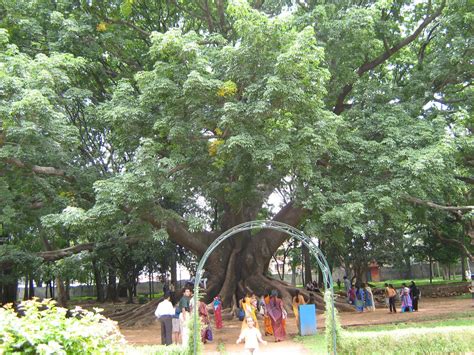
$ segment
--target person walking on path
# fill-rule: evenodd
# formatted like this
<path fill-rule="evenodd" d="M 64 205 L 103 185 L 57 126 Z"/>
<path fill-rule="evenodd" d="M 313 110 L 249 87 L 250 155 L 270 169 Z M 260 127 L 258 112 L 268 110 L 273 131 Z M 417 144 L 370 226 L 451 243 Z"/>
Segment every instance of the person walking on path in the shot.
<path fill-rule="evenodd" d="M 385 283 L 384 285 L 385 289 L 384 287 L 385 304 L 385 307 L 388 308 L 389 308 L 389 287 L 388 283 Z"/>
<path fill-rule="evenodd" d="M 296 290 L 295 295 L 292 299 L 292 308 L 296 318 L 296 322 L 298 329 L 299 333 L 300 331 L 299 312 L 299 306 L 301 305 L 305 305 L 306 303 L 303 296 L 301 295 L 299 290 Z"/>
<path fill-rule="evenodd" d="M 416 286 L 414 281 L 411 281 L 410 289 L 410 293 L 412 297 L 413 309 L 413 311 L 418 311 L 418 303 L 420 296 L 420 291 L 418 287 Z"/>
<path fill-rule="evenodd" d="M 189 330 L 187 324 L 190 318 L 190 314 L 191 308 L 190 304 L 191 298 L 191 290 L 188 288 L 184 288 L 183 295 L 180 300 L 178 306 L 180 310 L 180 314 L 179 319 L 180 319 L 181 339 L 183 345 L 187 345 L 189 338 Z"/>
<path fill-rule="evenodd" d="M 346 275 L 345 277 L 344 275 L 343 280 L 346 293 L 347 302 L 350 303 L 351 303 L 350 297 L 351 283 L 351 282 Z"/>
<path fill-rule="evenodd" d="M 158 319 L 160 323 L 161 329 L 161 344 L 166 345 L 172 345 L 172 319 L 175 314 L 175 310 L 170 300 L 170 296 L 169 292 L 164 295 L 164 300 L 159 303 L 157 308 L 155 311 L 155 315 Z"/>
<path fill-rule="evenodd" d="M 267 291 L 267 293 L 264 296 L 264 304 L 265 302 L 264 311 L 264 323 L 265 335 L 273 335 L 273 330 L 272 326 L 271 319 L 268 313 L 268 309 L 270 301 L 270 296 Z"/>
<path fill-rule="evenodd" d="M 410 295 L 410 290 L 406 285 L 404 282 L 402 285 L 401 295 L 400 293 L 401 303 L 401 312 L 404 313 L 405 311 L 409 311 L 411 312 L 413 311 L 412 306 L 412 301 Z"/>
<path fill-rule="evenodd" d="M 283 302 L 278 296 L 278 291 L 274 289 L 271 293 L 270 301 L 268 307 L 268 313 L 271 319 L 273 334 L 277 343 L 285 339 L 286 333 L 284 323 L 286 316 L 286 312 L 283 306 Z"/>
<path fill-rule="evenodd" d="M 352 285 L 348 292 L 349 304 L 355 305 L 356 295 L 356 290 L 355 286 Z"/>
<path fill-rule="evenodd" d="M 213 302 L 214 314 L 216 329 L 220 329 L 223 327 L 222 320 L 222 302 L 220 296 L 221 295 L 219 295 L 215 297 Z"/>
<path fill-rule="evenodd" d="M 207 305 L 203 301 L 202 298 L 198 303 L 198 314 L 200 319 L 201 327 L 201 340 L 204 344 L 209 340 L 208 337 L 208 332 L 210 328 L 210 322 L 207 309 Z"/>
<path fill-rule="evenodd" d="M 363 312 L 365 302 L 364 297 L 364 291 L 362 288 L 358 287 L 357 286 L 355 293 L 355 303 L 356 311 L 361 312 Z"/>
<path fill-rule="evenodd" d="M 245 349 L 247 354 L 257 354 L 259 347 L 259 343 L 266 345 L 267 343 L 262 337 L 261 333 L 260 333 L 259 329 L 255 328 L 254 321 L 252 317 L 247 317 L 246 319 L 247 325 L 246 329 L 242 330 L 240 335 L 236 342 L 238 344 L 244 340 L 245 342 Z"/>
<path fill-rule="evenodd" d="M 396 300 L 397 293 L 395 289 L 392 284 L 390 284 L 389 283 L 388 288 L 389 306 L 390 312 L 391 314 L 393 310 L 394 313 L 397 313 L 395 303 L 395 298 Z"/>

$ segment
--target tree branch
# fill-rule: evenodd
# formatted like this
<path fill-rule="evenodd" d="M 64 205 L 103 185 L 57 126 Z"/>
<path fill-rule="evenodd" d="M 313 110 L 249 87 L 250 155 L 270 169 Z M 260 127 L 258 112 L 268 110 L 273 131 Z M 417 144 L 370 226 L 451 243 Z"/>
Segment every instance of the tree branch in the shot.
<path fill-rule="evenodd" d="M 261 253 L 269 260 L 281 245 L 289 236 L 288 234 L 269 229 L 265 229 L 253 236 L 254 240 L 263 240 Z M 273 220 L 285 223 L 292 226 L 298 226 L 307 212 L 308 211 L 300 207 L 295 207 L 293 202 L 290 202 L 281 209 L 273 219 Z M 258 245 L 254 243 L 250 243 L 250 245 Z"/>
<path fill-rule="evenodd" d="M 453 212 L 458 212 L 469 211 L 474 210 L 474 206 L 450 206 L 440 205 L 430 201 L 426 201 L 415 197 L 409 196 L 404 197 L 409 201 L 415 204 L 420 205 L 425 205 L 432 208 L 448 211 Z"/>
<path fill-rule="evenodd" d="M 469 250 L 461 241 L 449 238 L 447 238 L 443 237 L 440 231 L 436 230 L 435 229 L 434 233 L 437 238 L 442 241 L 452 244 L 457 245 L 465 254 L 471 261 L 473 260 L 473 256 L 470 252 Z"/>
<path fill-rule="evenodd" d="M 149 43 L 149 38 L 151 34 L 151 33 L 143 29 L 128 21 L 120 19 L 113 19 L 106 17 L 105 16 L 104 21 L 114 24 L 122 25 L 133 29 L 139 33 L 140 33 L 142 37 L 146 40 L 147 43 Z"/>
<path fill-rule="evenodd" d="M 67 173 L 63 170 L 52 167 L 41 166 L 35 165 L 28 165 L 20 160 L 15 158 L 7 158 L 3 160 L 9 164 L 13 165 L 19 168 L 31 170 L 34 174 L 45 175 L 62 177 L 71 182 L 75 182 L 75 177 L 67 175 Z"/>
<path fill-rule="evenodd" d="M 84 244 L 80 244 L 70 247 L 62 249 L 53 250 L 41 252 L 35 254 L 45 261 L 54 261 L 62 259 L 79 253 L 83 251 L 91 251 L 95 248 L 95 243 L 86 243 Z"/>
<path fill-rule="evenodd" d="M 434 21 L 441 13 L 445 6 L 446 2 L 444 0 L 435 13 L 430 16 L 426 17 L 424 21 L 418 26 L 414 32 L 396 44 L 374 59 L 361 65 L 357 70 L 357 74 L 360 78 L 365 73 L 383 63 L 401 49 L 413 42 L 428 25 Z M 344 86 L 341 93 L 338 96 L 334 107 L 333 112 L 339 115 L 345 110 L 344 101 L 347 96 L 351 91 L 354 83 L 351 83 Z"/>

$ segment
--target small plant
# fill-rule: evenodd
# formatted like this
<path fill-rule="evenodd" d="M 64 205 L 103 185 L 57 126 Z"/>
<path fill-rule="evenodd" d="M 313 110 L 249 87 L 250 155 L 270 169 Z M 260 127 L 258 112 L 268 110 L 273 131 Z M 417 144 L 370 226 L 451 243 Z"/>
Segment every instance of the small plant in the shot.
<path fill-rule="evenodd" d="M 116 323 L 99 314 L 99 308 L 92 312 L 84 310 L 79 307 L 69 311 L 65 308 L 57 307 L 55 301 L 47 299 L 40 301 L 34 299 L 20 303 L 18 308 L 19 316 L 10 304 L 0 309 L 0 354 L 24 353 L 43 354 L 75 354 L 120 353 L 125 340 L 119 331 Z"/>
<path fill-rule="evenodd" d="M 139 296 L 138 299 L 138 303 L 141 304 L 145 304 L 149 301 L 148 300 L 147 296 Z"/>
<path fill-rule="evenodd" d="M 326 328 L 325 330 L 326 340 L 328 348 L 328 351 L 330 354 L 335 352 L 334 345 L 334 335 L 336 338 L 336 347 L 339 348 L 340 346 L 342 334 L 344 332 L 340 324 L 340 322 L 337 309 L 334 306 L 334 312 L 333 314 L 332 304 L 333 300 L 331 290 L 326 290 L 324 295 L 325 303 Z M 333 330 L 335 327 L 335 335 Z"/>

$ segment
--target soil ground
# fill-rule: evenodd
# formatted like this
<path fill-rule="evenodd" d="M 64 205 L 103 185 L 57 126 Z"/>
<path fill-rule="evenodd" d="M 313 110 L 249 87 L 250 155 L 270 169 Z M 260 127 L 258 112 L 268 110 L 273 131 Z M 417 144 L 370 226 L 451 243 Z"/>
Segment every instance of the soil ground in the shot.
<path fill-rule="evenodd" d="M 474 312 L 471 299 L 444 298 L 425 299 L 420 300 L 419 312 L 390 314 L 387 308 L 379 308 L 374 312 L 355 313 L 351 312 L 340 313 L 341 324 L 345 327 L 407 322 L 421 322 L 429 320 L 452 318 L 467 312 Z M 224 329 L 217 330 L 213 326 L 214 341 L 204 345 L 204 354 L 220 354 L 218 347 L 224 347 L 227 354 L 241 354 L 243 350 L 243 344 L 234 344 L 240 333 L 241 324 L 238 320 L 224 321 Z M 295 319 L 290 317 L 287 321 L 287 340 L 276 344 L 272 336 L 263 336 L 268 341 L 268 345 L 261 345 L 259 353 L 278 354 L 310 354 L 300 343 L 291 339 L 298 334 Z M 121 328 L 122 332 L 129 343 L 137 345 L 151 345 L 160 344 L 160 323 L 156 322 L 147 327 Z M 322 331 L 324 327 L 324 315 L 317 315 L 317 322 L 318 331 Z M 259 320 L 261 330 L 264 322 Z"/>

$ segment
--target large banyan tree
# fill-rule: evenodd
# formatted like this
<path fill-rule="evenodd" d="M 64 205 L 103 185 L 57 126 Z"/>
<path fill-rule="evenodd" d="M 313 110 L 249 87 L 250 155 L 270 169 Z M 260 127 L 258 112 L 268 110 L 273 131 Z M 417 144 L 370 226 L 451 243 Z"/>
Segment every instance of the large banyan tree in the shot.
<path fill-rule="evenodd" d="M 46 250 L 37 255 L 51 261 L 85 250 L 90 250 L 114 234 L 132 246 L 143 238 L 167 238 L 201 256 L 213 240 L 230 227 L 247 221 L 266 218 L 309 229 L 309 234 L 329 240 L 343 230 L 360 235 L 376 221 L 385 226 L 406 216 L 405 210 L 419 206 L 445 211 L 464 226 L 466 235 L 474 239 L 469 192 L 472 181 L 472 67 L 472 10 L 466 1 L 252 1 L 118 1 L 86 2 L 69 0 L 58 3 L 28 2 L 0 3 L 0 41 L 0 185 L 2 200 L 0 214 L 4 231 L 16 242 L 36 234 Z M 288 236 L 271 230 L 262 230 L 227 241 L 209 257 L 208 295 L 221 294 L 226 305 L 247 288 L 259 292 L 275 287 L 288 297 L 287 286 L 266 276 L 270 259 Z M 271 194 L 282 192 L 279 206 L 269 206 Z M 462 246 L 467 255 L 471 248 Z"/>

